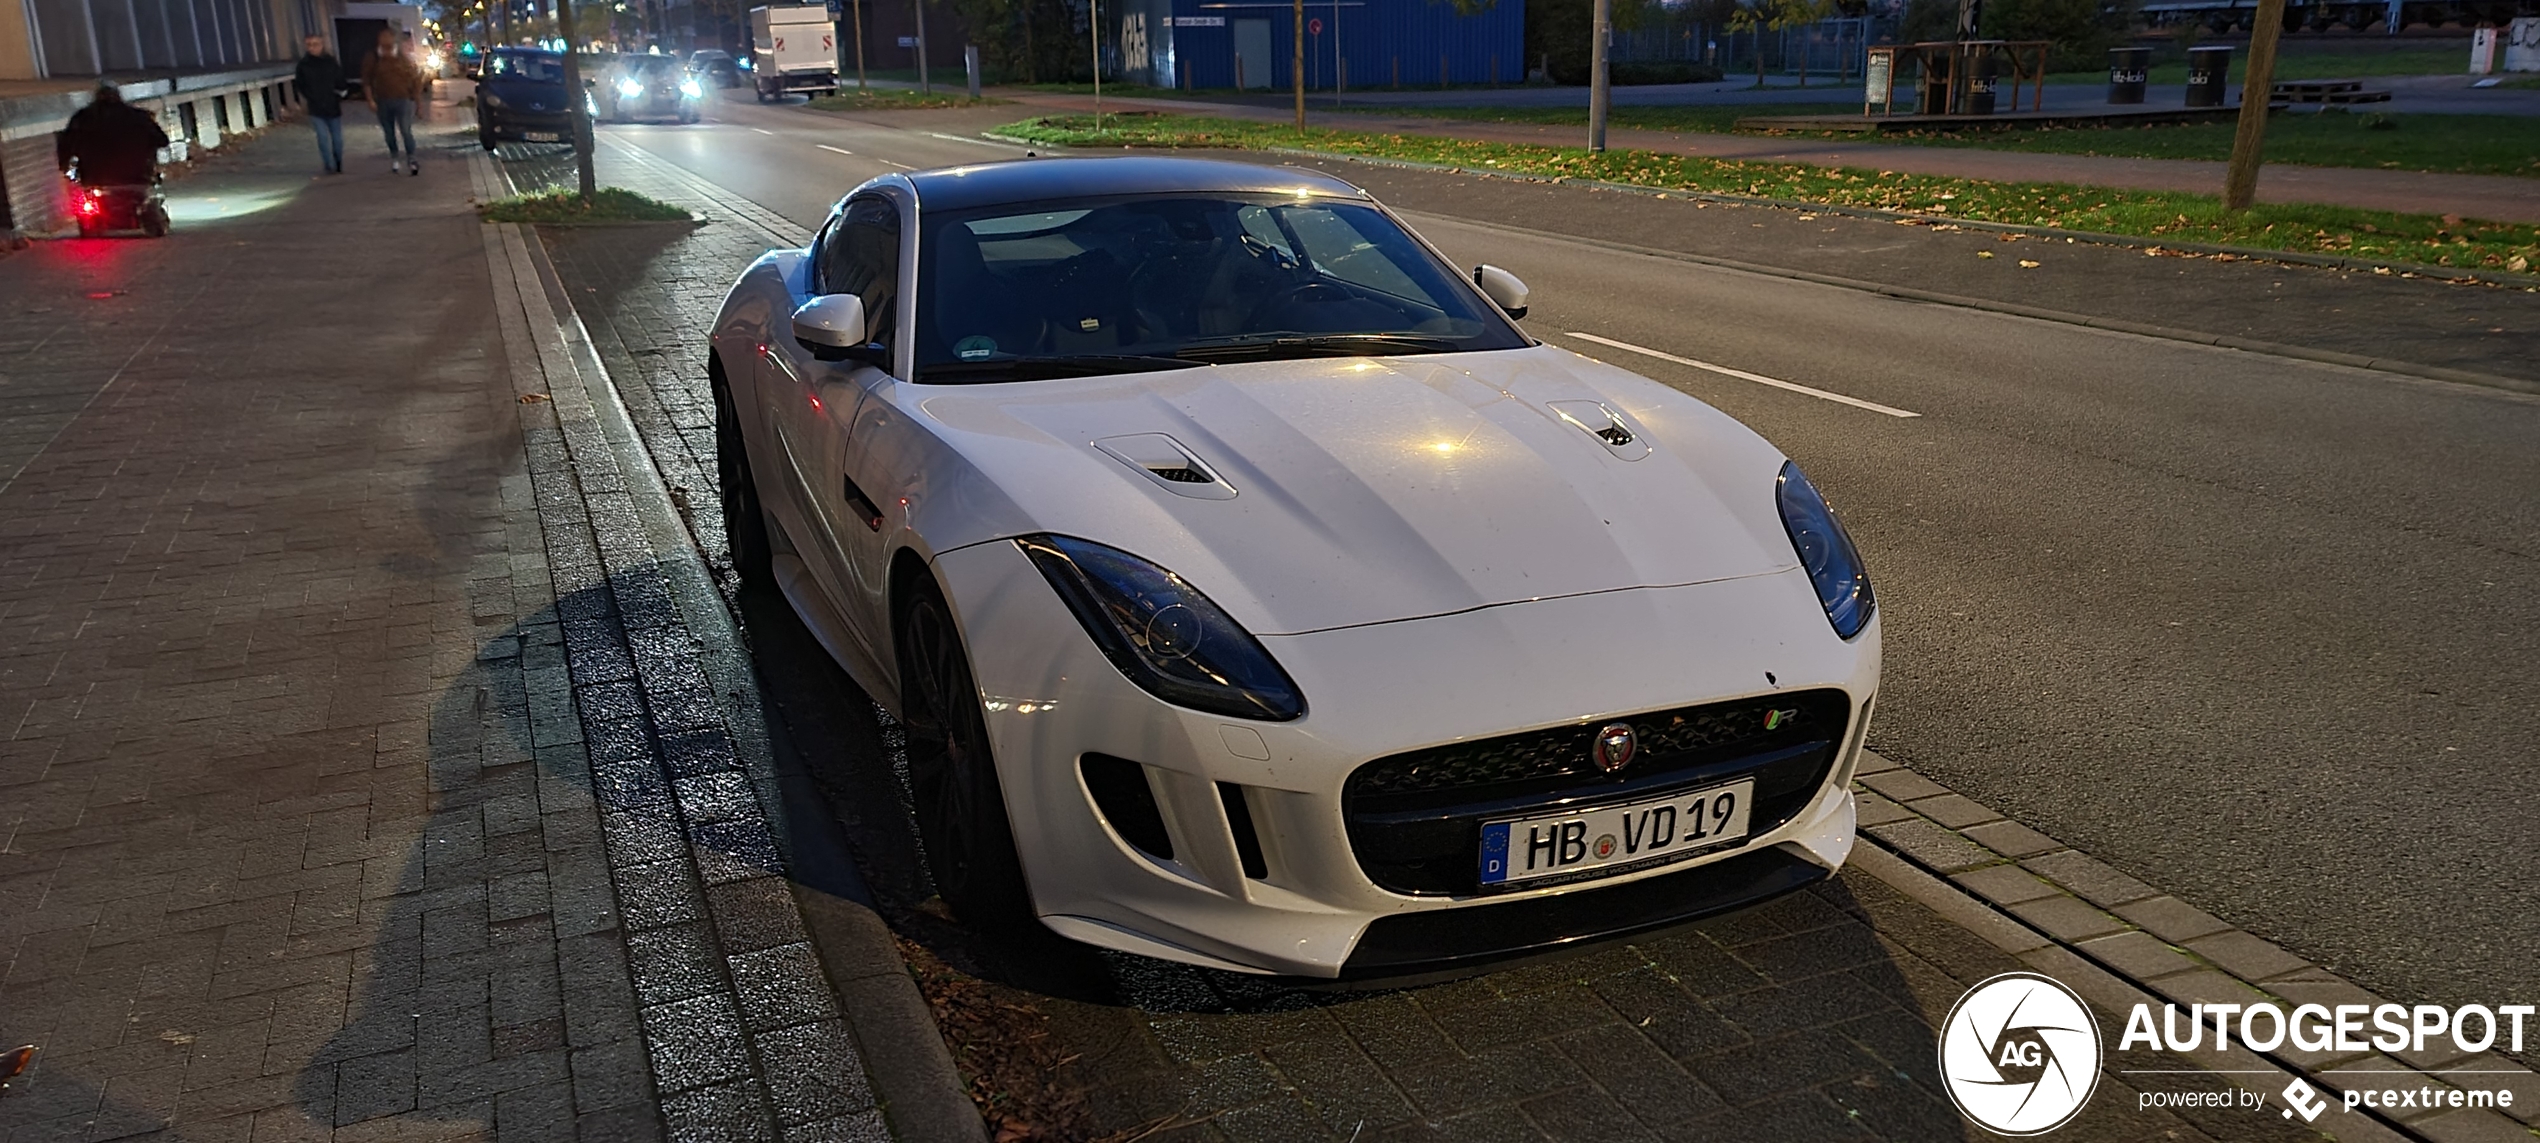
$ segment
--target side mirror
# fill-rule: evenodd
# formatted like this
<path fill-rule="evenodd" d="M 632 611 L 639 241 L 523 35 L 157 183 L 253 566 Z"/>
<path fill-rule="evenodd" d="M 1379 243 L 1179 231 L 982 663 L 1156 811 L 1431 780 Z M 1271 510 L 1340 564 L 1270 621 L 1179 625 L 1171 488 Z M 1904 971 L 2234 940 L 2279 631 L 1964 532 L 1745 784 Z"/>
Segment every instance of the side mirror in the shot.
<path fill-rule="evenodd" d="M 792 327 L 795 338 L 818 359 L 826 361 L 853 361 L 884 368 L 888 368 L 888 353 L 881 345 L 868 343 L 868 324 L 861 297 L 854 294 L 832 294 L 814 297 L 797 308 L 792 315 Z"/>
<path fill-rule="evenodd" d="M 1484 263 L 1473 270 L 1473 279 L 1478 288 L 1512 318 L 1521 319 L 1527 314 L 1529 291 L 1522 281 L 1506 270 Z"/>

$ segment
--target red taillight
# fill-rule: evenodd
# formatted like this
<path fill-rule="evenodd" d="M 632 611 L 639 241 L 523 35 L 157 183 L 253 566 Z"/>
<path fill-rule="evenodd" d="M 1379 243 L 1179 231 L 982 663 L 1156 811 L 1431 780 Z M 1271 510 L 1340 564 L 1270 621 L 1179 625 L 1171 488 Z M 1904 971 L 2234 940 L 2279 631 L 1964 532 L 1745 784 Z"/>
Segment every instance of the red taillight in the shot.
<path fill-rule="evenodd" d="M 98 213 L 100 206 L 99 200 L 92 192 L 92 196 L 81 199 L 78 205 L 78 209 L 81 214 L 92 215 Z"/>

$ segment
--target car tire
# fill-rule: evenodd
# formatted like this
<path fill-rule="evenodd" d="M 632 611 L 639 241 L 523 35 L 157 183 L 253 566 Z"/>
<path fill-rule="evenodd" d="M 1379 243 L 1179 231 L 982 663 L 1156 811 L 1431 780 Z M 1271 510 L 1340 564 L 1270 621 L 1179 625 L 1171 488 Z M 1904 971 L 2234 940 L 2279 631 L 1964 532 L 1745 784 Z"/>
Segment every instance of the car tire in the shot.
<path fill-rule="evenodd" d="M 962 924 L 980 933 L 1012 933 L 1030 923 L 1033 913 L 993 757 L 978 690 L 947 602 L 931 577 L 921 578 L 900 605 L 896 628 L 909 785 L 916 822 L 937 892 Z"/>
<path fill-rule="evenodd" d="M 144 209 L 141 215 L 141 228 L 146 235 L 153 238 L 163 237 L 167 235 L 170 229 L 170 218 L 163 205 L 154 204 Z"/>
<path fill-rule="evenodd" d="M 773 587 L 772 548 L 764 514 L 747 458 L 746 442 L 731 393 L 718 373 L 710 382 L 716 417 L 717 465 L 723 520 L 736 576 L 743 591 Z"/>

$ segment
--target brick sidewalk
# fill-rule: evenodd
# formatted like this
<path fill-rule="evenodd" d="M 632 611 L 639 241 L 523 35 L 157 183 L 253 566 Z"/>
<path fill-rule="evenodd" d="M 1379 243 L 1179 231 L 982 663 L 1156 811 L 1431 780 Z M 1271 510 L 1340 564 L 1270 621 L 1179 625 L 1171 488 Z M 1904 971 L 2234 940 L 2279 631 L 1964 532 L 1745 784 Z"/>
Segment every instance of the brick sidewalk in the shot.
<path fill-rule="evenodd" d="M 164 241 L 53 242 L 10 256 L 0 287 L 0 752 L 0 1042 L 42 1044 L 36 1069 L 0 1101 L 0 1138 L 413 1139 L 881 1138 L 884 1125 L 781 873 L 787 868 L 719 666 L 698 644 L 679 571 L 662 560 L 589 406 L 563 385 L 573 366 L 488 284 L 489 235 L 465 202 L 470 179 L 444 103 L 422 178 L 386 175 L 367 132 L 351 132 L 350 176 L 311 181 L 307 134 L 293 125 L 247 144 L 221 170 L 171 185 L 178 232 Z"/>

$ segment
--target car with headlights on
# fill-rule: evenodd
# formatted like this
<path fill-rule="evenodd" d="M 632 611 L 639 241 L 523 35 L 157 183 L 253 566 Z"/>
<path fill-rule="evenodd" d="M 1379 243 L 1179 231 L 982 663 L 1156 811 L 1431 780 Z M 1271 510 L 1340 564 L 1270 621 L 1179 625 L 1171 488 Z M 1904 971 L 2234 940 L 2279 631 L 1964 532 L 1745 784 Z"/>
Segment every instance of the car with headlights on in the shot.
<path fill-rule="evenodd" d="M 733 56 L 728 52 L 712 49 L 701 49 L 691 53 L 686 64 L 687 71 L 704 85 L 716 88 L 731 88 L 739 86 L 742 81 L 740 69 Z"/>
<path fill-rule="evenodd" d="M 1220 969 L 1350 981 L 1432 978 L 1651 931 L 1769 899 L 1831 876 L 1854 842 L 1853 772 L 1880 680 L 1880 622 L 1861 558 L 1824 500 L 1789 459 L 1739 422 L 1684 393 L 1525 335 L 1523 283 L 1492 265 L 1464 273 L 1359 188 L 1320 173 L 1231 162 L 1125 157 L 1035 159 L 881 176 L 841 199 L 806 248 L 768 252 L 738 278 L 714 322 L 710 358 L 726 527 L 741 580 L 780 591 L 822 646 L 906 728 L 909 795 L 934 885 L 963 922 L 990 930 L 1034 921 L 1078 942 Z"/>
<path fill-rule="evenodd" d="M 592 98 L 595 118 L 612 122 L 672 118 L 681 123 L 694 123 L 700 119 L 705 88 L 698 77 L 686 71 L 676 58 L 666 55 L 628 55 L 606 69 L 593 86 Z"/>
<path fill-rule="evenodd" d="M 485 54 L 475 96 L 479 143 L 489 152 L 504 142 L 564 142 L 572 139 L 572 108 L 566 88 L 563 54 L 553 51 L 500 47 Z"/>

